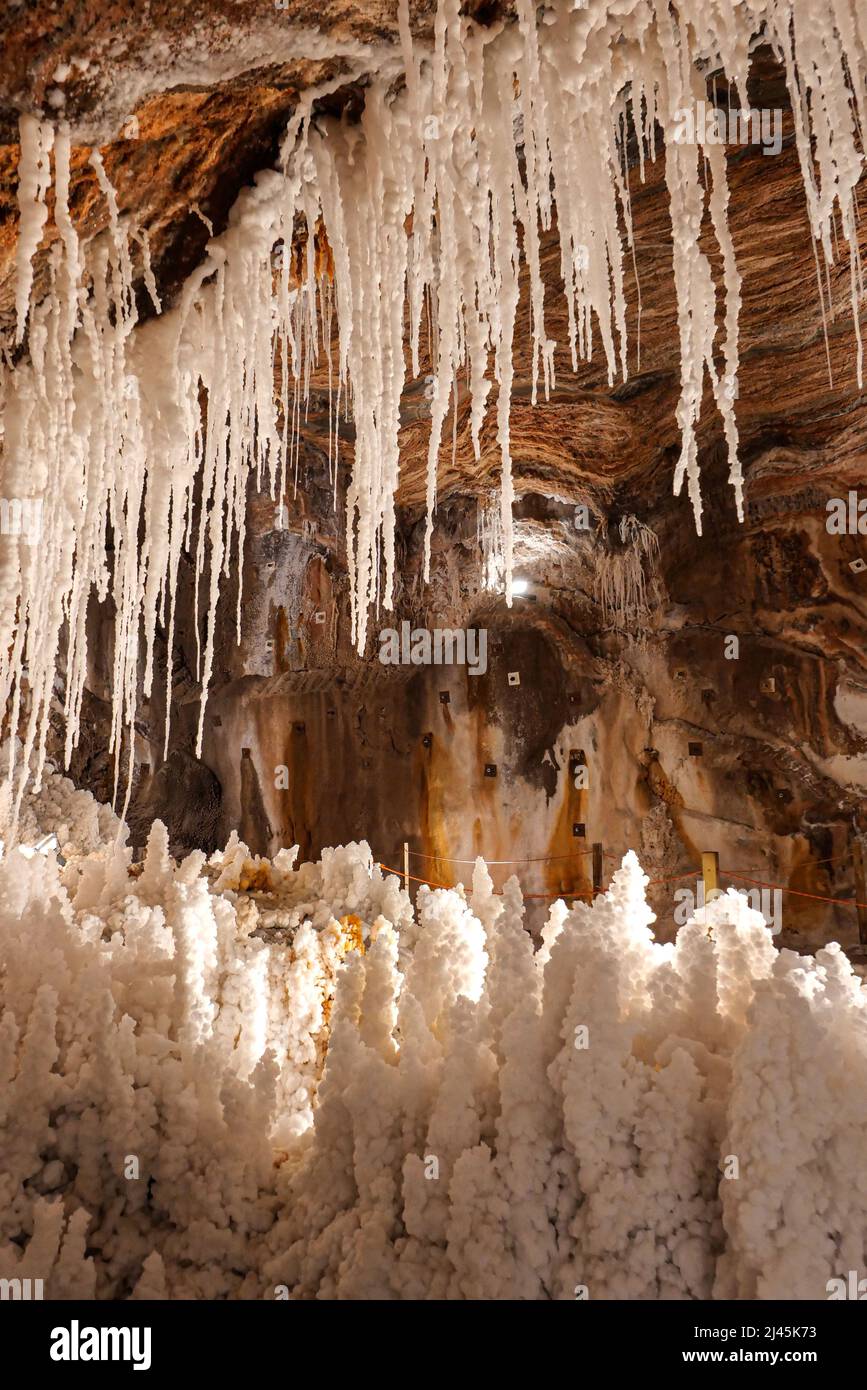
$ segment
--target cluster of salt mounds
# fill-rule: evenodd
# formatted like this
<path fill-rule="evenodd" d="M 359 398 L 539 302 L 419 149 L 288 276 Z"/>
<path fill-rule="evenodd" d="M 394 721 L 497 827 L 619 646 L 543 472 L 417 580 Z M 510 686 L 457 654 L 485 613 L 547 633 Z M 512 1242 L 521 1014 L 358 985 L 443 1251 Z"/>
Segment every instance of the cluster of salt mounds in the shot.
<path fill-rule="evenodd" d="M 140 873 L 119 845 L 57 860 L 12 849 L 0 864 L 0 1277 L 42 1278 L 47 1297 L 304 1298 L 575 1298 L 757 1297 L 825 1298 L 828 1279 L 866 1267 L 867 996 L 837 945 L 806 959 L 777 949 L 760 916 L 732 891 L 683 927 L 672 946 L 653 942 L 641 868 L 631 854 L 594 906 L 554 904 L 537 949 L 524 929 L 517 883 L 497 898 L 480 860 L 471 892 L 421 890 L 417 919 L 396 877 L 382 878 L 365 844 L 324 852 L 320 862 L 293 869 L 295 852 L 255 862 L 237 841 L 207 862 L 199 852 L 175 866 L 157 823 Z"/>

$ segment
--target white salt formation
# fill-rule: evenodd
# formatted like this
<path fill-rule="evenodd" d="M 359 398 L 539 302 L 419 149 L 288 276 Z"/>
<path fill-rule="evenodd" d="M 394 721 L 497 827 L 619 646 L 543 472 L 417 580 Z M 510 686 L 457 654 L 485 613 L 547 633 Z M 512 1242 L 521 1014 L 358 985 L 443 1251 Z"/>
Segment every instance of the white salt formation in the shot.
<path fill-rule="evenodd" d="M 597 598 L 601 608 L 603 621 L 626 628 L 638 626 L 649 612 L 653 597 L 653 588 L 657 580 L 659 544 L 656 534 L 632 515 L 625 515 L 617 527 L 621 548 L 616 550 L 605 549 L 599 558 L 594 577 Z"/>
<path fill-rule="evenodd" d="M 286 134 L 280 171 L 264 171 L 241 198 L 172 312 L 136 332 L 131 241 L 141 247 L 141 273 L 159 309 L 145 236 L 124 223 L 97 151 L 90 158 L 107 205 L 110 229 L 83 254 L 68 214 L 69 132 L 22 116 L 16 306 L 20 339 L 28 326 L 29 357 L 5 382 L 4 495 L 45 498 L 44 541 L 37 555 L 18 537 L 5 537 L 0 556 L 0 701 L 12 697 L 18 717 L 20 672 L 27 667 L 31 696 L 25 745 L 43 755 L 54 672 L 66 623 L 65 704 L 70 747 L 77 737 L 86 662 L 85 615 L 89 594 L 112 595 L 116 611 L 113 749 L 119 759 L 122 731 L 132 729 L 139 683 L 139 628 L 144 629 L 143 692 L 151 690 L 157 616 L 172 634 L 180 548 L 193 544 L 200 578 L 210 562 L 206 640 L 197 675 L 208 687 L 219 582 L 242 553 L 247 480 L 252 469 L 282 494 L 297 463 L 296 430 L 315 360 L 337 366 L 332 443 L 335 470 L 340 406 L 351 409 L 357 440 L 346 517 L 354 641 L 364 651 L 371 604 L 391 605 L 405 314 L 413 376 L 430 367 L 433 383 L 427 493 L 429 517 L 435 513 L 438 457 L 449 411 L 456 429 L 459 383 L 468 382 L 470 431 L 477 456 L 489 397 L 495 398 L 505 593 L 511 600 L 513 492 L 509 427 L 513 342 L 522 275 L 527 279 L 532 325 L 534 392 L 554 385 L 554 345 L 545 327 L 539 239 L 557 228 L 573 365 L 601 343 L 609 381 L 628 372 L 623 255 L 633 253 L 626 146 L 634 131 L 641 178 L 662 127 L 671 208 L 682 383 L 677 413 L 683 439 L 674 488 L 686 483 L 701 526 L 696 429 L 706 371 L 723 421 L 738 509 L 743 510 L 736 419 L 740 282 L 727 221 L 726 157 L 717 132 L 698 129 L 696 146 L 677 142 L 684 109 L 706 96 L 704 74 L 724 69 L 745 103 L 750 42 L 761 32 L 785 63 L 812 233 L 826 265 L 833 261 L 836 211 L 848 246 L 855 323 L 862 286 L 855 234 L 855 186 L 864 163 L 856 132 L 864 129 L 867 21 L 861 0 L 731 0 L 721 7 L 685 0 L 675 10 L 644 0 L 592 0 L 579 7 L 557 0 L 539 6 L 519 0 L 517 25 L 481 28 L 460 15 L 458 0 L 439 0 L 433 52 L 413 50 L 406 0 L 399 0 L 400 52 L 369 86 L 359 126 L 310 116 L 314 92 L 301 103 Z M 31 304 L 32 255 L 41 240 L 52 144 L 58 238 L 50 250 L 48 294 Z M 708 218 L 722 259 L 718 286 L 699 237 Z M 331 364 L 331 315 L 336 314 L 340 350 Z M 194 483 L 201 473 L 203 503 L 194 516 Z M 115 537 L 114 555 L 106 556 L 106 517 Z"/>
<path fill-rule="evenodd" d="M 40 790 L 28 789 L 19 812 L 18 827 L 23 846 L 33 846 L 52 837 L 56 842 L 55 848 L 65 858 L 85 856 L 100 851 L 115 838 L 126 839 L 126 832 L 111 808 L 98 802 L 87 790 L 76 788 L 70 779 L 60 775 L 49 762 L 45 769 Z M 7 834 L 12 818 L 9 787 L 0 787 L 0 827 Z M 7 757 L 9 752 L 4 748 L 0 751 Z"/>
<path fill-rule="evenodd" d="M 257 861 L 235 840 L 207 863 L 199 852 L 175 866 L 162 825 L 154 825 L 143 867 L 115 843 L 94 845 L 94 803 L 52 777 L 38 809 L 27 800 L 22 814 L 40 832 L 65 826 L 67 864 L 16 848 L 0 859 L 0 1278 L 43 1278 L 46 1297 L 301 1298 L 825 1298 L 827 1281 L 866 1264 L 867 1192 L 862 1177 L 867 1108 L 867 995 L 837 945 L 808 958 L 777 950 L 760 916 L 732 891 L 683 927 L 672 946 L 653 942 L 641 868 L 631 853 L 594 906 L 555 904 L 535 952 L 514 880 L 498 898 L 480 860 L 471 892 L 421 889 L 418 922 L 396 876 L 382 877 L 365 844 L 324 852 L 320 863 L 294 868 L 295 850 Z"/>
<path fill-rule="evenodd" d="M 26 115 L 20 119 L 20 148 L 18 201 L 19 209 L 19 231 L 16 252 L 16 325 L 15 342 L 19 343 L 23 340 L 29 309 L 33 275 L 32 259 L 40 243 L 47 216 L 45 196 L 50 184 L 50 154 L 54 136 L 53 128 L 47 124 L 43 125 L 32 116 Z"/>

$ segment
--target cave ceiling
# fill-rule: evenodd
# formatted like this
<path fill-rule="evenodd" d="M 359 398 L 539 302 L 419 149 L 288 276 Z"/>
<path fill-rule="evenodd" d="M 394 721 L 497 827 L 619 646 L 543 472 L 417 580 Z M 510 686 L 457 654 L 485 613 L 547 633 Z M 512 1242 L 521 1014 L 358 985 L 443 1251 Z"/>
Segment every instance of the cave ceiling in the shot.
<path fill-rule="evenodd" d="M 370 78 L 396 60 L 396 4 L 339 0 L 314 7 L 290 0 L 285 5 L 222 3 L 3 5 L 0 69 L 0 344 L 13 348 L 18 112 L 29 109 L 69 121 L 73 136 L 72 215 L 82 238 L 97 237 L 106 226 L 108 211 L 87 158 L 98 144 L 122 212 L 147 233 L 162 306 L 171 307 L 187 274 L 202 260 L 209 237 L 224 230 L 232 204 L 257 171 L 277 163 L 282 133 L 303 94 L 323 90 L 313 106 L 318 118 L 356 119 Z M 833 267 L 821 269 L 821 293 L 784 79 L 769 49 L 756 50 L 748 95 L 752 104 L 783 110 L 783 146 L 772 158 L 758 146 L 729 147 L 730 224 L 742 285 L 738 426 L 748 502 L 754 514 L 768 496 L 783 494 L 815 512 L 816 489 L 829 496 L 856 483 L 863 470 L 867 425 L 856 377 L 857 348 L 846 247 Z M 663 512 L 692 526 L 688 500 L 671 500 L 671 479 L 681 444 L 676 416 L 681 371 L 663 148 L 640 180 L 637 165 L 628 171 L 636 246 L 625 259 L 629 379 L 608 384 L 602 354 L 572 370 L 555 232 L 543 240 L 546 329 L 557 342 L 555 389 L 532 404 L 530 310 L 526 286 L 519 313 L 511 426 L 516 491 L 587 503 L 601 516 L 629 510 L 651 521 Z M 478 460 L 470 443 L 468 397 L 461 389 L 456 420 L 446 427 L 439 472 L 439 500 L 489 494 L 500 472 L 495 420 L 489 409 Z M 411 518 L 423 511 L 429 412 L 423 360 L 420 379 L 408 382 L 402 408 L 400 505 Z M 734 520 L 733 497 L 724 483 L 722 424 L 706 377 L 699 441 L 709 532 Z M 314 450 L 327 447 L 327 383 L 317 375 L 301 434 Z M 421 43 L 432 41 L 434 4 L 411 3 L 412 35 Z M 47 283 L 47 251 L 54 234 L 51 220 L 36 262 L 36 288 Z M 490 3 L 472 9 L 482 23 L 509 17 L 509 8 Z M 709 225 L 702 243 L 718 275 L 721 260 Z M 730 101 L 720 75 L 708 78 L 708 96 Z M 342 433 L 342 462 L 351 466 L 352 431 Z M 140 285 L 139 316 L 154 312 Z"/>

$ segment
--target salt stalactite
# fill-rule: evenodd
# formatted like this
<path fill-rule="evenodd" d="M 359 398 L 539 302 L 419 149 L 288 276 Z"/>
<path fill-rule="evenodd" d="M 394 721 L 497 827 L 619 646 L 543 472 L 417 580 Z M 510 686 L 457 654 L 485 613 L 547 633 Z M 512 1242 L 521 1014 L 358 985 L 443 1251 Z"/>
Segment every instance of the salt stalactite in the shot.
<path fill-rule="evenodd" d="M 7 404 L 4 435 L 4 489 L 9 495 L 40 498 L 42 539 L 38 548 L 21 537 L 3 538 L 0 623 L 10 639 L 0 658 L 0 691 L 5 700 L 12 694 L 15 725 L 21 704 L 20 671 L 26 664 L 29 706 L 17 796 L 18 805 L 31 769 L 39 786 L 61 629 L 66 628 L 66 685 L 67 757 L 75 739 L 86 670 L 85 619 L 91 591 L 104 598 L 110 590 L 105 551 L 107 519 L 115 532 L 115 554 L 111 582 L 116 614 L 113 732 L 116 757 L 121 726 L 131 727 L 135 709 L 138 627 L 142 598 L 138 528 L 149 462 L 142 440 L 137 378 L 126 371 L 127 344 L 136 319 L 130 258 L 115 199 L 97 151 L 90 160 L 109 208 L 109 230 L 94 248 L 86 272 L 94 291 L 88 300 L 85 285 L 85 265 L 68 210 L 70 153 L 68 132 L 61 128 L 55 142 L 55 222 L 59 236 L 48 255 L 49 292 L 30 312 L 29 359 L 16 370 Z M 46 152 L 53 142 L 45 135 L 40 142 Z"/>
<path fill-rule="evenodd" d="M 621 518 L 618 529 L 620 550 L 604 549 L 594 572 L 595 596 L 601 607 L 603 622 L 626 628 L 636 628 L 649 613 L 654 596 L 653 588 L 658 572 L 659 543 L 656 534 L 631 514 Z"/>
<path fill-rule="evenodd" d="M 351 382 L 356 437 L 354 469 L 347 496 L 347 544 L 351 570 L 353 639 L 362 651 L 366 641 L 368 614 L 380 591 L 379 556 L 381 551 L 384 568 L 383 605 L 391 608 L 394 579 L 394 502 L 399 470 L 398 442 L 401 398 L 404 382 L 403 318 L 408 242 L 402 226 L 412 207 L 412 136 L 407 111 L 387 105 L 383 90 L 372 88 L 358 129 L 346 129 L 340 140 L 312 136 L 310 149 L 316 166 L 320 206 L 334 255 L 342 380 Z"/>
<path fill-rule="evenodd" d="M 33 257 L 40 243 L 44 226 L 47 219 L 46 194 L 50 185 L 50 155 L 54 134 L 52 124 L 41 122 L 32 115 L 22 115 L 19 120 L 19 135 L 20 157 L 18 171 L 19 232 L 16 253 L 16 323 L 15 342 L 20 343 L 23 339 L 28 318 L 33 277 Z"/>
<path fill-rule="evenodd" d="M 142 276 L 156 307 L 159 299 L 143 231 L 124 224 L 98 152 L 91 160 L 108 213 L 108 229 L 91 246 L 79 247 L 69 213 L 69 134 L 22 116 L 16 294 L 18 340 L 28 324 L 30 357 L 5 376 L 4 495 L 44 498 L 43 543 L 37 551 L 18 535 L 0 545 L 0 705 L 10 698 L 16 727 L 23 702 L 17 673 L 27 666 L 30 702 L 21 777 L 39 772 L 61 633 L 66 623 L 67 756 L 75 742 L 86 668 L 85 619 L 89 595 L 113 598 L 116 610 L 112 745 L 118 776 L 121 745 L 133 728 L 136 701 L 152 684 L 157 624 L 166 621 L 172 642 L 180 553 L 187 543 L 196 556 L 195 616 L 206 618 L 197 674 L 202 683 L 197 746 L 201 753 L 220 582 L 241 564 L 248 479 L 279 493 L 297 485 L 301 432 L 314 367 L 329 350 L 333 312 L 339 340 L 330 458 L 337 492 L 337 424 L 341 405 L 352 413 L 356 448 L 345 513 L 353 641 L 364 651 L 371 611 L 393 600 L 405 322 L 412 373 L 431 375 L 431 424 L 427 462 L 427 571 L 444 429 L 451 410 L 453 452 L 463 420 L 477 460 L 493 388 L 505 594 L 511 599 L 513 478 L 510 421 L 516 325 L 523 294 L 530 315 L 532 398 L 554 386 L 554 345 L 546 331 L 542 238 L 557 235 L 573 368 L 600 348 L 609 384 L 628 372 L 624 254 L 634 251 L 626 148 L 630 124 L 636 135 L 639 178 L 656 152 L 656 125 L 664 133 L 682 383 L 677 415 L 682 441 L 674 487 L 686 483 L 699 529 L 701 510 L 697 429 L 706 373 L 723 423 L 737 511 L 743 504 L 736 417 L 741 286 L 728 220 L 727 161 L 721 144 L 699 127 L 691 144 L 680 139 L 681 116 L 705 96 L 704 73 L 724 69 L 745 103 L 750 43 L 761 27 L 785 65 L 812 234 L 827 270 L 835 254 L 835 214 L 847 243 L 861 378 L 858 313 L 863 287 L 857 248 L 855 186 L 863 168 L 867 31 L 860 7 L 841 0 L 818 15 L 809 0 L 736 0 L 721 8 L 686 0 L 674 11 L 661 0 L 517 5 L 517 23 L 480 26 L 461 15 L 458 0 L 439 0 L 431 50 L 412 44 L 407 0 L 399 0 L 399 45 L 367 88 L 364 113 L 356 126 L 312 114 L 316 92 L 307 92 L 287 129 L 278 170 L 263 171 L 243 193 L 171 312 L 135 331 L 131 240 L 142 249 Z M 48 294 L 31 304 L 33 256 L 45 231 L 47 179 L 54 142 L 57 235 L 47 257 Z M 712 229 L 722 264 L 717 275 L 700 238 Z M 113 557 L 106 552 L 107 521 L 117 541 Z"/>
<path fill-rule="evenodd" d="M 498 593 L 503 591 L 504 583 L 504 555 L 501 508 L 498 501 L 490 498 L 479 499 L 477 510 L 477 538 L 480 554 L 480 582 L 483 589 Z"/>

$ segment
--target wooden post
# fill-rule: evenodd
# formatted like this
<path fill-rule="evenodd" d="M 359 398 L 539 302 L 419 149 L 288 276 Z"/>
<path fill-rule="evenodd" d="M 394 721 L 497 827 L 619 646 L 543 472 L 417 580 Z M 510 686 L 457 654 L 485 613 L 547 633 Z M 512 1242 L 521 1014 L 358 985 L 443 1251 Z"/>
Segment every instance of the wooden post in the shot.
<path fill-rule="evenodd" d="M 405 891 L 409 894 L 409 849 L 408 842 L 404 842 L 403 848 L 404 854 L 404 881 Z"/>
<path fill-rule="evenodd" d="M 602 892 L 603 862 L 603 845 L 599 842 L 594 842 L 592 846 L 592 871 L 593 893 L 594 898 Z"/>
<path fill-rule="evenodd" d="M 704 887 L 704 903 L 706 907 L 713 897 L 719 890 L 719 856 L 717 852 L 702 852 L 702 875 Z"/>
<path fill-rule="evenodd" d="M 856 904 L 867 904 L 867 884 L 865 884 L 865 867 L 863 849 L 860 838 L 856 835 L 853 841 L 853 857 L 855 878 Z M 862 945 L 867 945 L 867 906 L 856 906 L 859 931 L 859 940 Z"/>

